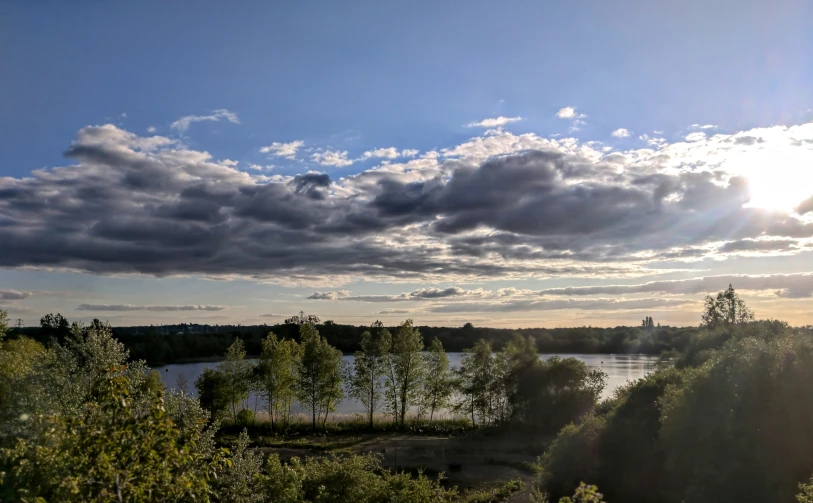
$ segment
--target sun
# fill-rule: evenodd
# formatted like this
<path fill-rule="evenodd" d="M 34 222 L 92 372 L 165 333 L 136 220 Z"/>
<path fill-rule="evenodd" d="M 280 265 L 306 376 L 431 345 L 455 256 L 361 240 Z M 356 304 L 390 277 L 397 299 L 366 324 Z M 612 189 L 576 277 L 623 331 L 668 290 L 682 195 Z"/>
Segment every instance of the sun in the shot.
<path fill-rule="evenodd" d="M 745 176 L 748 181 L 751 198 L 746 206 L 768 210 L 791 213 L 800 203 L 813 195 L 813 157 L 809 152 L 803 151 L 795 153 L 786 151 L 781 152 L 773 151 L 754 152 L 732 161 L 732 174 L 739 174 Z"/>

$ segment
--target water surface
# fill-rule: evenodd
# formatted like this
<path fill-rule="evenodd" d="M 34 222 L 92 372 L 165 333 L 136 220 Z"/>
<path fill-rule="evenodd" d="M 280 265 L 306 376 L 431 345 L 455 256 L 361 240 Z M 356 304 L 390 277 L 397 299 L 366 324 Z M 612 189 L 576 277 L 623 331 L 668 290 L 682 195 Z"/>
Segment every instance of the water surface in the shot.
<path fill-rule="evenodd" d="M 628 355 L 592 354 L 540 354 L 540 358 L 546 359 L 552 356 L 569 357 L 577 358 L 592 368 L 602 369 L 608 376 L 608 382 L 601 398 L 608 398 L 619 387 L 643 377 L 654 371 L 658 360 L 658 356 L 632 354 Z M 206 368 L 215 368 L 219 362 L 201 362 L 197 363 L 173 364 L 154 368 L 160 372 L 165 385 L 171 388 L 178 388 L 179 376 L 187 381 L 187 392 L 194 396 L 198 395 L 193 384 Z M 345 398 L 337 407 L 336 413 L 342 414 L 363 413 L 364 409 L 362 404 L 356 400 Z M 463 353 L 451 352 L 448 355 L 451 366 L 458 367 Z M 263 401 L 252 395 L 249 399 L 249 407 L 263 409 Z M 342 358 L 352 366 L 354 355 L 346 355 Z M 302 412 L 301 408 L 295 403 L 294 412 Z"/>

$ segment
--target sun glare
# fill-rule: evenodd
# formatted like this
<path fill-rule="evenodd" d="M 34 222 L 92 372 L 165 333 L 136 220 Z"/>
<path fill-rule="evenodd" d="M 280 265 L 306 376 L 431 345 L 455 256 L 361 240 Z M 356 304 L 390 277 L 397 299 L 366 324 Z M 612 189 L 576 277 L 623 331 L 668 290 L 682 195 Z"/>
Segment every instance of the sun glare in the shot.
<path fill-rule="evenodd" d="M 801 150 L 800 155 L 792 155 L 788 152 L 766 151 L 740 157 L 732 162 L 737 167 L 731 172 L 743 175 L 748 179 L 751 199 L 745 206 L 769 210 L 791 212 L 803 201 L 813 195 L 813 159 L 809 153 Z"/>

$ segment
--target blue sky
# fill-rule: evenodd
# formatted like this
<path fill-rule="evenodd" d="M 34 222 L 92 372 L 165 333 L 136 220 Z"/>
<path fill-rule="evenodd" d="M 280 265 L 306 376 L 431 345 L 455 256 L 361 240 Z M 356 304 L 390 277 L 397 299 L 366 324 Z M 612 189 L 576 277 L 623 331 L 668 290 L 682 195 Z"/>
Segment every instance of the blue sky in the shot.
<path fill-rule="evenodd" d="M 628 284 L 718 276 L 721 290 L 728 275 L 806 274 L 810 269 L 807 228 L 811 215 L 796 208 L 807 196 L 799 182 L 810 181 L 807 125 L 813 118 L 813 5 L 804 1 L 572 2 L 240 2 L 238 6 L 214 2 L 21 2 L 0 4 L 0 42 L 3 72 L 0 93 L 0 216 L 12 222 L 0 283 L 10 313 L 35 323 L 42 311 L 59 310 L 78 320 L 99 316 L 117 323 L 205 319 L 255 324 L 261 314 L 286 315 L 301 308 L 342 321 L 367 322 L 382 315 L 438 324 L 468 320 L 504 326 L 635 323 L 641 309 L 673 323 L 695 323 L 697 306 L 678 302 L 702 299 L 701 287 L 682 297 L 670 290 L 628 292 L 629 310 L 607 305 L 608 295 L 541 293 L 544 289 L 601 284 Z M 606 175 L 617 152 L 627 166 L 650 159 L 624 187 L 641 187 L 643 176 L 681 176 L 664 200 L 683 209 L 700 188 L 691 189 L 698 172 L 725 172 L 713 185 L 736 189 L 738 176 L 750 182 L 750 201 L 739 201 L 758 228 L 723 238 L 712 230 L 685 232 L 691 217 L 652 217 L 647 225 L 675 226 L 686 239 L 642 244 L 648 237 L 635 234 L 636 249 L 601 253 L 630 238 L 629 222 L 619 209 L 606 231 L 586 226 L 519 226 L 445 205 L 403 212 L 377 203 L 365 209 L 341 205 L 382 197 L 381 172 L 393 172 L 391 202 L 432 180 L 464 180 L 465 169 L 481 169 L 493 157 L 510 160 L 533 150 L 564 157 L 557 166 L 595 162 L 598 170 L 562 183 L 575 194 L 623 183 Z M 227 180 L 237 188 L 274 183 L 327 206 L 317 215 L 258 215 L 268 198 L 304 204 L 280 188 L 251 203 L 223 203 L 224 220 L 157 220 L 150 203 L 183 199 L 188 180 L 154 190 L 122 184 L 120 201 L 133 194 L 132 206 L 104 206 L 76 197 L 48 209 L 49 191 L 75 190 L 64 178 L 25 187 L 42 208 L 15 196 L 36 169 L 69 166 L 76 175 L 125 173 L 125 160 L 101 162 L 86 149 L 113 146 L 146 154 L 162 166 L 207 182 Z M 190 223 L 226 252 L 253 233 L 264 232 L 250 261 L 189 261 L 188 267 L 86 256 L 70 248 L 153 244 L 158 261 L 173 253 L 213 253 L 172 246 L 158 229 Z M 796 276 L 754 290 L 752 301 L 797 323 L 811 321 L 804 294 L 775 295 Z M 412 235 L 415 224 L 423 248 L 438 245 L 431 270 L 419 267 L 415 254 L 384 258 L 384 237 Z M 352 253 L 361 245 L 376 249 L 355 264 L 309 247 L 315 241 Z M 304 239 L 299 255 L 270 257 L 268 249 L 287 239 L 286 247 Z M 46 251 L 27 246 L 34 232 L 58 237 Z M 189 174 L 205 151 L 221 171 Z M 571 218 L 555 212 L 538 202 L 539 222 Z M 330 186 L 296 177 L 311 170 L 329 175 Z M 509 248 L 496 251 L 496 240 L 460 251 L 485 233 Z M 555 301 L 594 299 L 594 304 L 538 304 L 538 297 Z M 517 200 L 539 196 L 518 181 Z M 485 270 L 497 257 L 506 261 L 502 272 Z M 306 235 L 291 237 L 296 221 L 308 226 Z M 495 203 L 491 215 L 509 215 L 509 208 Z M 701 209 L 719 220 L 726 208 Z M 305 299 L 314 292 L 331 293 L 320 300 Z M 568 257 L 549 255 L 554 249 L 567 250 Z M 470 126 L 490 118 L 495 126 Z M 523 291 L 498 296 L 499 288 Z M 395 298 L 353 299 L 376 294 Z M 261 265 L 263 255 L 279 266 Z M 714 169 L 702 167 L 716 155 Z M 191 309 L 158 310 L 159 305 Z M 57 222 L 48 212 L 63 212 Z M 247 174 L 236 179 L 227 170 Z M 721 149 L 734 142 L 739 150 Z"/>

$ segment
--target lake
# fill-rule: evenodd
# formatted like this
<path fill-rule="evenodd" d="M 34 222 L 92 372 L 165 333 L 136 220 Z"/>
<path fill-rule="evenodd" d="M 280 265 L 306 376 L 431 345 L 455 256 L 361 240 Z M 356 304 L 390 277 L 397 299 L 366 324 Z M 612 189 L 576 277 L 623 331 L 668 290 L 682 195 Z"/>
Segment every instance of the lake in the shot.
<path fill-rule="evenodd" d="M 608 381 L 607 386 L 603 393 L 601 398 L 607 398 L 611 396 L 615 389 L 627 383 L 644 377 L 655 370 L 658 357 L 649 355 L 571 354 L 554 355 L 550 354 L 540 354 L 540 358 L 545 359 L 552 356 L 573 357 L 582 361 L 590 367 L 600 369 L 608 375 Z M 206 368 L 215 368 L 219 362 L 202 362 L 198 363 L 173 364 L 154 368 L 160 372 L 164 384 L 170 388 L 176 388 L 179 377 L 183 377 L 187 382 L 187 392 L 194 396 L 198 395 L 194 386 L 195 380 L 201 375 Z M 362 404 L 356 400 L 347 398 L 338 405 L 336 413 L 343 414 L 363 413 L 364 409 Z M 460 365 L 461 358 L 463 353 L 455 352 L 447 353 L 451 366 L 456 367 Z M 352 366 L 353 355 L 346 355 L 342 358 Z M 254 409 L 256 397 L 252 395 L 249 400 L 249 406 Z M 299 405 L 295 403 L 293 413 L 303 412 Z M 258 410 L 264 406 L 261 399 L 257 403 Z"/>

